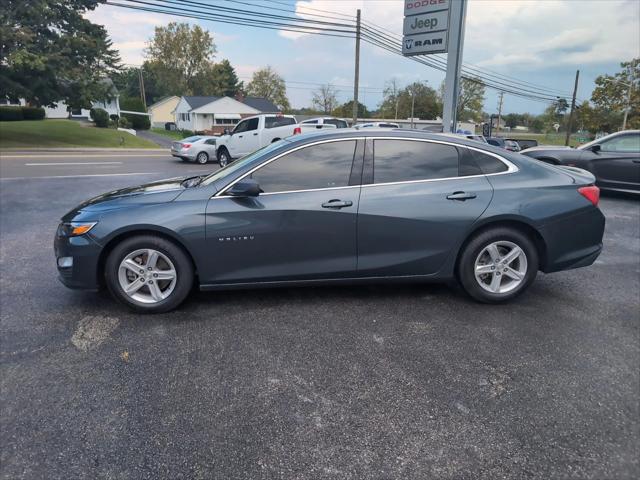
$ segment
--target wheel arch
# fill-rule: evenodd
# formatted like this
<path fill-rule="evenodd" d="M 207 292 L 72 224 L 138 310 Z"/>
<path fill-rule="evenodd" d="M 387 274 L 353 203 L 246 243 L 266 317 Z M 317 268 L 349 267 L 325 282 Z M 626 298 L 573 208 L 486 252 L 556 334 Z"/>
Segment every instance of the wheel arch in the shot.
<path fill-rule="evenodd" d="M 517 230 L 531 238 L 537 250 L 539 258 L 538 270 L 543 270 L 547 262 L 547 245 L 545 240 L 538 230 L 528 221 L 519 217 L 502 217 L 500 218 L 491 218 L 475 225 L 473 229 L 469 232 L 460 246 L 457 253 L 454 265 L 454 273 L 457 277 L 459 260 L 468 243 L 477 235 L 487 230 L 502 227 L 511 228 Z"/>
<path fill-rule="evenodd" d="M 271 143 L 275 143 L 277 141 L 281 140 L 281 138 L 275 138 L 273 139 L 272 139 Z"/>
<path fill-rule="evenodd" d="M 191 262 L 194 270 L 196 283 L 198 280 L 198 273 L 197 266 L 192 253 L 182 240 L 173 231 L 155 226 L 140 226 L 131 229 L 123 230 L 117 232 L 109 238 L 103 247 L 98 258 L 97 271 L 97 280 L 99 285 L 104 286 L 104 279 L 105 267 L 108 256 L 118 244 L 127 239 L 137 236 L 150 235 L 160 237 L 171 242 L 182 250 L 187 256 Z"/>

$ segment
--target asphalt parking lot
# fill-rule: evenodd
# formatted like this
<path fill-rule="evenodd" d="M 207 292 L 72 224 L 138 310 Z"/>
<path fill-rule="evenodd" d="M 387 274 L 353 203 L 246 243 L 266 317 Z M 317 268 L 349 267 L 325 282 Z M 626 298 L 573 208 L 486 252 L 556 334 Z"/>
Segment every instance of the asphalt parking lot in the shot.
<path fill-rule="evenodd" d="M 164 153 L 20 153 L 3 154 L 0 163 L 0 432 L 1 438 L 0 477 L 8 479 L 97 478 L 239 479 L 552 478 L 593 479 L 639 478 L 640 472 L 640 201 L 629 197 L 605 196 L 600 205 L 607 218 L 604 252 L 593 267 L 541 276 L 527 293 L 511 304 L 499 306 L 477 305 L 457 289 L 442 285 L 343 287 L 196 293 L 176 312 L 153 316 L 134 315 L 102 294 L 69 291 L 58 282 L 51 242 L 60 216 L 82 200 L 115 188 L 219 167 L 180 163 Z"/>

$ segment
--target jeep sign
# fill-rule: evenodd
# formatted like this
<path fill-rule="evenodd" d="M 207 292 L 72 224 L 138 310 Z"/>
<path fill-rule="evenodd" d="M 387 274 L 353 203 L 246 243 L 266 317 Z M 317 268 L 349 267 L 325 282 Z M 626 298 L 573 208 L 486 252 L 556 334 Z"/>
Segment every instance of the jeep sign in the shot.
<path fill-rule="evenodd" d="M 449 10 L 440 11 L 440 12 L 416 15 L 407 17 L 404 20 L 403 35 L 413 35 L 423 33 L 435 32 L 447 30 Z"/>
<path fill-rule="evenodd" d="M 403 37 L 403 44 L 402 53 L 406 56 L 428 54 L 447 52 L 447 31 L 441 31 L 443 32 L 430 33 L 408 36 Z"/>
<path fill-rule="evenodd" d="M 448 10 L 450 5 L 450 0 L 404 0 L 404 15 L 407 16 L 433 12 L 441 10 Z"/>

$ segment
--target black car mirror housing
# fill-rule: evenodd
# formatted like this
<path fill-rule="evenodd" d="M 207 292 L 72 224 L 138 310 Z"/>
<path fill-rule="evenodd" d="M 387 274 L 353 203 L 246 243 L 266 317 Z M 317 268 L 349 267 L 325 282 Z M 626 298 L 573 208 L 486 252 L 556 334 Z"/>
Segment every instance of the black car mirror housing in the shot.
<path fill-rule="evenodd" d="M 591 145 L 590 150 L 594 153 L 599 153 L 601 150 L 601 145 L 597 144 L 592 146 Z"/>
<path fill-rule="evenodd" d="M 254 197 L 258 196 L 261 192 L 259 185 L 255 180 L 251 179 L 243 179 L 232 186 L 226 193 L 230 195 L 236 197 Z"/>

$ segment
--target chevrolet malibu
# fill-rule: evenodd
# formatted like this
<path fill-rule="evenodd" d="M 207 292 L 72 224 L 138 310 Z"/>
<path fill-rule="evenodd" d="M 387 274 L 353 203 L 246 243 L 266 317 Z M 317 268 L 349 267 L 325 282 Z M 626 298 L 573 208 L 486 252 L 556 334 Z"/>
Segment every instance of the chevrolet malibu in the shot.
<path fill-rule="evenodd" d="M 407 282 L 447 281 L 455 278 L 469 295 L 480 302 L 493 303 L 509 300 L 527 290 L 540 270 L 546 273 L 588 266 L 600 255 L 605 221 L 598 206 L 599 194 L 593 174 L 577 168 L 552 166 L 479 142 L 414 131 L 336 129 L 291 137 L 269 145 L 207 176 L 171 179 L 105 193 L 78 206 L 64 216 L 55 236 L 55 253 L 60 279 L 69 288 L 96 290 L 105 285 L 116 299 L 139 312 L 165 312 L 180 306 L 195 284 L 202 290 L 215 290 L 299 285 L 330 285 L 388 281 Z"/>

